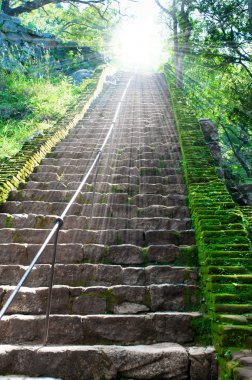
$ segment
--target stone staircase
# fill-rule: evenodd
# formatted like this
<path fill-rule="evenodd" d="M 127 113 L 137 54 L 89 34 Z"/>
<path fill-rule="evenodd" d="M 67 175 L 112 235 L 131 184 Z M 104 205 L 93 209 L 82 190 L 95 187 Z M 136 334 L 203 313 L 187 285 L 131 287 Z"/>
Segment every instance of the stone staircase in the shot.
<path fill-rule="evenodd" d="M 51 377 L 61 379 L 171 379 L 212 380 L 218 378 L 214 347 L 198 344 L 203 335 L 204 316 L 200 312 L 202 295 L 198 280 L 197 251 L 187 205 L 186 191 L 180 166 L 180 147 L 170 108 L 164 80 L 161 75 L 136 75 L 129 88 L 112 137 L 100 159 L 99 164 L 71 209 L 59 234 L 57 258 L 48 344 L 42 347 L 51 257 L 53 246 L 49 246 L 0 324 L 0 374 L 36 377 Z M 119 100 L 131 74 L 119 73 L 117 85 L 108 85 L 79 124 L 71 131 L 66 139 L 58 144 L 31 176 L 23 188 L 13 192 L 7 202 L 0 208 L 0 304 L 4 303 L 52 227 L 56 216 L 61 214 L 93 160 L 108 131 Z"/>

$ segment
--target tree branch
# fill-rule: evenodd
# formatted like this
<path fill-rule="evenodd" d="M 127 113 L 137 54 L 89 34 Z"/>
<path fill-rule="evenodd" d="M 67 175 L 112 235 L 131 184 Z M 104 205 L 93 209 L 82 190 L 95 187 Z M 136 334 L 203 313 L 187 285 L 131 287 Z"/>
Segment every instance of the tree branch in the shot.
<path fill-rule="evenodd" d="M 28 12 L 28 13 L 33 11 L 44 6 L 53 2 L 54 3 L 60 3 L 65 1 L 59 0 L 36 0 L 28 1 L 19 6 L 15 7 L 14 8 L 10 7 L 10 0 L 3 0 L 2 3 L 2 8 L 1 8 L 4 13 L 9 15 L 12 16 L 17 16 L 23 13 Z M 91 0 L 87 1 L 81 0 L 75 0 L 75 2 L 92 6 L 94 6 L 97 4 L 103 4 L 105 0 Z"/>

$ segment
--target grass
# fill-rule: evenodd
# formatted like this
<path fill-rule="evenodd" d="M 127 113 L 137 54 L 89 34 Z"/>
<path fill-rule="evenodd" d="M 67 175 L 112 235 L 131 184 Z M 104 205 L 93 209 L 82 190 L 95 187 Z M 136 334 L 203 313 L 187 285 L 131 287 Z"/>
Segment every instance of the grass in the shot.
<path fill-rule="evenodd" d="M 61 74 L 57 74 L 53 77 L 41 78 L 29 77 L 22 73 L 13 73 L 9 74 L 0 70 L 0 159 L 12 156 L 18 152 L 24 143 L 35 135 L 42 133 L 53 125 L 57 119 L 61 118 L 66 112 L 68 108 L 76 102 L 85 89 L 89 84 L 91 80 L 86 80 L 78 87 L 72 84 L 66 77 Z"/>

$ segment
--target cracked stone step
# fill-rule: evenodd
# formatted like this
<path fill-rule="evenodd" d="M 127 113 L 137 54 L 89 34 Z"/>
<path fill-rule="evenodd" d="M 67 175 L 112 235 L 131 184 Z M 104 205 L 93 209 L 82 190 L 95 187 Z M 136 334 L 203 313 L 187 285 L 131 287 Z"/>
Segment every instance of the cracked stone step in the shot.
<path fill-rule="evenodd" d="M 58 157 L 56 158 L 62 157 L 79 158 L 83 158 L 90 159 L 90 157 L 96 153 L 99 146 L 92 148 L 85 147 L 85 153 L 83 153 L 81 149 L 79 150 L 75 147 L 68 146 L 60 149 L 56 149 L 51 153 L 54 153 L 53 157 Z M 126 158 L 130 155 L 133 160 L 133 157 L 140 157 L 146 158 L 153 154 L 152 151 L 144 151 L 138 152 L 136 151 L 134 152 L 132 147 L 128 148 L 131 150 L 127 151 L 124 146 L 120 146 L 122 147 L 118 147 L 118 149 L 123 150 L 124 148 L 125 152 L 124 156 Z M 167 147 L 159 150 L 159 154 L 163 157 L 168 160 L 171 160 L 179 162 L 181 159 L 181 154 L 178 152 L 167 152 Z M 108 155 L 112 153 L 108 150 L 104 150 L 106 151 L 102 153 Z"/>
<path fill-rule="evenodd" d="M 77 190 L 81 182 L 81 178 L 77 175 L 76 177 L 67 175 L 62 177 L 59 181 L 54 180 L 55 176 L 48 175 L 50 176 L 43 176 L 44 182 L 40 182 L 30 181 L 25 185 L 25 189 L 44 190 Z M 136 182 L 133 176 L 129 181 L 122 177 L 117 180 L 113 182 L 105 182 L 97 181 L 95 188 L 95 191 L 99 193 L 126 192 L 130 195 L 138 195 L 140 189 L 138 185 L 139 179 L 140 178 L 136 177 Z M 154 183 L 152 188 L 148 186 L 151 193 L 157 193 L 157 189 L 158 187 L 163 194 L 160 195 L 166 196 L 170 195 L 170 196 L 175 198 L 184 195 L 185 202 L 187 198 L 185 195 L 186 191 L 184 185 L 179 184 L 171 184 L 166 186 L 157 182 L 156 187 Z M 89 191 L 94 189 L 94 182 L 88 179 L 88 182 L 84 185 L 83 190 L 87 189 Z M 141 182 L 141 192 L 145 194 L 148 193 L 146 188 Z"/>
<path fill-rule="evenodd" d="M 131 197 L 130 203 L 137 206 L 141 208 L 148 207 L 153 205 L 174 206 L 186 206 L 187 197 L 183 195 L 177 194 L 173 194 L 163 195 L 161 194 L 167 194 L 167 191 L 157 191 L 161 189 L 160 188 L 160 187 L 169 189 L 169 186 L 166 187 L 162 185 L 157 184 L 155 193 L 153 192 L 152 191 L 149 195 L 146 190 L 144 194 L 138 194 Z M 153 188 L 155 188 L 155 185 L 153 185 Z"/>
<path fill-rule="evenodd" d="M 82 244 L 90 244 L 101 243 L 105 245 L 109 245 L 130 244 L 139 246 L 171 244 L 180 245 L 192 245 L 195 243 L 194 234 L 194 230 L 183 230 L 179 231 L 175 230 L 150 230 L 146 231 L 139 229 L 124 229 L 92 230 L 74 229 L 72 228 L 68 230 L 63 229 L 59 231 L 59 235 L 58 240 L 59 244 L 72 242 Z M 13 228 L 2 228 L 0 231 L 0 243 L 41 244 L 49 234 L 50 229 L 26 228 L 19 229 Z"/>
<path fill-rule="evenodd" d="M 83 204 L 101 203 L 110 204 L 123 204 L 123 203 L 135 205 L 142 208 L 153 205 L 176 206 L 185 206 L 187 198 L 183 195 L 177 194 L 162 195 L 162 192 L 158 191 L 162 185 L 157 187 L 157 194 L 152 193 L 148 194 L 148 193 L 133 195 L 133 191 L 137 192 L 138 187 L 127 184 L 120 184 L 118 185 L 111 185 L 110 188 L 113 192 L 103 193 L 98 192 L 99 184 L 97 187 L 96 192 L 81 192 L 76 199 L 76 203 Z M 53 202 L 68 202 L 74 195 L 76 191 L 64 190 L 44 190 L 25 189 L 21 190 L 12 190 L 12 191 L 9 197 L 9 201 L 30 201 Z M 165 190 L 163 194 L 168 194 Z M 132 194 L 129 199 L 129 193 Z"/>
<path fill-rule="evenodd" d="M 70 213 L 78 216 L 97 217 L 101 216 L 106 217 L 135 218 L 137 217 L 146 218 L 163 217 L 174 218 L 189 218 L 189 211 L 187 207 L 155 205 L 143 208 L 139 208 L 135 205 L 123 204 L 103 204 L 83 205 L 74 202 L 70 209 Z M 28 213 L 46 215 L 60 215 L 67 205 L 67 203 L 61 202 L 50 202 L 28 201 L 7 201 L 1 207 L 3 213 L 16 214 L 30 214 Z M 117 195 L 121 197 L 121 194 Z"/>
<path fill-rule="evenodd" d="M 199 309 L 199 302 L 200 292 L 199 288 L 194 285 L 183 285 L 164 284 L 160 285 L 152 285 L 148 287 L 138 286 L 91 287 L 87 288 L 81 287 L 53 286 L 53 299 L 51 313 L 56 314 L 91 315 L 96 314 L 140 314 L 148 312 L 165 311 L 191 311 Z M 44 287 L 29 288 L 23 286 L 20 292 L 8 310 L 6 314 L 29 314 L 38 315 L 46 313 L 48 294 L 48 289 Z M 0 300 L 3 305 L 14 289 L 14 286 L 0 286 Z"/>
<path fill-rule="evenodd" d="M 115 176 L 123 175 L 124 176 L 157 176 L 166 177 L 166 184 L 183 184 L 183 177 L 178 174 L 174 174 L 174 171 L 169 168 L 151 167 L 141 167 L 137 168 L 136 166 L 132 167 L 126 166 L 105 166 L 99 166 L 100 173 L 105 173 L 112 174 Z M 58 178 L 64 175 L 75 173 L 75 176 L 80 175 L 84 176 L 89 168 L 88 164 L 86 168 L 81 166 L 77 167 L 73 165 L 58 166 L 46 165 L 41 165 L 36 168 L 35 173 L 53 173 L 57 174 Z"/>
<path fill-rule="evenodd" d="M 197 247 L 183 246 L 178 247 L 171 244 L 161 245 L 155 245 L 144 248 L 129 244 L 108 246 L 96 244 L 79 244 L 69 243 L 67 244 L 58 244 L 56 262 L 62 264 L 66 263 L 71 264 L 86 263 L 97 264 L 102 263 L 126 266 L 131 265 L 164 264 L 180 265 L 184 266 L 197 264 Z M 32 260 L 38 251 L 41 245 L 33 244 L 25 244 L 10 243 L 6 244 L 0 244 L 0 264 L 7 264 L 28 265 Z M 49 244 L 43 254 L 39 262 L 45 264 L 50 263 L 52 257 L 53 245 Z"/>
<path fill-rule="evenodd" d="M 148 151 L 153 151 L 154 149 L 158 149 L 160 153 L 164 154 L 164 153 L 173 155 L 173 159 L 180 159 L 180 146 L 177 144 L 171 145 L 170 142 L 166 142 L 162 143 L 159 138 L 158 140 L 153 142 L 148 146 L 143 144 L 144 142 L 139 139 L 139 141 L 128 141 L 130 142 L 118 141 L 116 143 L 116 149 L 122 149 L 126 152 L 130 153 L 135 148 L 136 151 L 142 153 Z M 91 151 L 99 148 L 102 144 L 97 142 L 95 138 L 93 142 L 89 141 L 69 144 L 67 140 L 63 143 L 58 144 L 54 149 L 54 152 L 58 152 L 62 151 L 67 148 L 67 151 L 76 150 L 87 149 Z M 109 150 L 109 146 L 105 146 L 105 152 Z M 147 144 L 149 143 L 147 140 Z M 142 147 L 140 146 L 142 143 Z"/>
<path fill-rule="evenodd" d="M 163 229 L 180 231 L 190 229 L 191 227 L 191 219 L 189 218 L 180 219 L 170 218 L 134 218 L 130 219 L 124 218 L 93 217 L 91 220 L 89 217 L 70 215 L 64 218 L 64 230 L 73 229 L 106 230 L 109 229 L 131 229 L 154 230 L 159 230 Z M 31 228 L 48 229 L 52 227 L 57 217 L 56 215 L 51 215 L 21 214 L 10 214 L 2 213 L 0 216 L 0 228 Z"/>
<path fill-rule="evenodd" d="M 80 174 L 84 175 L 89 167 L 88 165 L 86 168 L 73 166 L 72 165 L 60 166 L 45 165 L 41 165 L 36 168 L 36 173 L 57 173 L 58 176 L 61 176 L 63 174 L 70 174 L 75 173 L 75 175 Z M 99 166 L 99 170 L 102 172 L 107 172 L 109 171 L 115 173 L 113 174 L 130 175 L 134 175 L 138 176 L 139 174 L 139 170 L 137 167 L 117 166 L 119 167 L 103 166 Z M 164 175 L 166 174 L 165 172 Z"/>
<path fill-rule="evenodd" d="M 21 374 L 27 376 L 42 376 L 46 380 L 45 376 L 54 377 L 66 380 L 72 380 L 87 379 L 100 380 L 102 373 L 104 380 L 109 380 L 122 377 L 130 379 L 147 380 L 153 379 L 153 376 L 165 379 L 170 379 L 172 374 L 172 380 L 199 380 L 199 372 L 201 375 L 201 379 L 217 379 L 217 368 L 215 355 L 215 351 L 213 347 L 184 347 L 178 344 L 166 342 L 161 344 L 147 345 L 125 346 L 58 346 L 18 346 L 2 345 L 0 349 L 0 373 L 7 373 Z M 75 365 L 71 365 L 74 361 Z"/>
<path fill-rule="evenodd" d="M 69 315 L 50 315 L 49 337 L 48 344 L 75 344 L 79 345 L 92 344 L 121 344 L 125 345 L 150 344 L 166 342 L 179 343 L 194 343 L 194 332 L 192 328 L 192 320 L 200 320 L 203 316 L 197 312 L 167 312 L 159 313 L 152 313 L 136 315 L 93 315 L 89 316 Z M 1 344 L 16 344 L 20 343 L 24 344 L 28 343 L 37 344 L 42 341 L 44 333 L 45 317 L 41 316 L 13 314 L 14 315 L 6 316 L 0 321 L 0 340 Z"/>
<path fill-rule="evenodd" d="M 188 208 L 183 206 L 179 207 L 168 206 L 156 205 L 151 205 L 151 206 L 143 208 L 138 208 L 137 211 L 137 216 L 140 217 L 166 217 L 175 218 L 177 217 L 182 218 L 186 218 L 190 216 Z"/>
<path fill-rule="evenodd" d="M 85 287 L 90 286 L 108 286 L 121 285 L 144 286 L 155 284 L 179 284 L 196 285 L 198 275 L 195 268 L 185 267 L 178 267 L 163 265 L 159 265 L 143 267 L 123 267 L 119 265 L 89 264 L 56 264 L 55 269 L 55 285 L 81 286 Z M 1 285 L 16 285 L 28 267 L 19 265 L 0 265 L 0 271 Z M 38 264 L 32 271 L 26 282 L 26 286 L 33 287 L 37 286 L 39 287 L 48 286 L 51 265 L 47 264 Z"/>
<path fill-rule="evenodd" d="M 146 159 L 134 159 L 130 157 L 125 159 L 125 158 L 120 159 L 120 153 L 115 154 L 111 156 L 103 156 L 99 159 L 99 163 L 106 162 L 111 159 L 112 164 L 114 161 L 119 166 L 126 166 L 147 167 L 159 167 L 160 164 L 164 165 L 172 171 L 174 172 L 170 174 L 176 174 L 179 167 L 178 162 L 176 161 L 154 158 Z M 90 164 L 90 157 L 87 159 L 71 159 L 62 157 L 57 159 L 55 158 L 46 158 L 42 160 L 41 164 L 43 165 L 62 166 L 69 165 L 77 167 L 85 167 Z"/>
<path fill-rule="evenodd" d="M 79 216 L 91 216 L 97 217 L 101 216 L 106 217 L 117 217 L 126 218 L 137 217 L 138 211 L 137 206 L 122 204 L 112 204 L 114 205 L 101 204 L 87 205 L 83 205 L 75 203 L 71 206 L 70 213 Z M 6 201 L 2 206 L 2 210 L 4 213 L 17 214 L 29 213 L 45 215 L 60 215 L 63 211 L 67 205 L 67 203 L 61 202 L 54 202 L 24 201 L 20 202 L 10 201 Z M 179 211 L 184 208 L 169 207 L 170 212 L 169 216 L 173 215 L 179 217 L 180 212 Z M 188 212 L 189 211 L 185 212 L 185 217 L 188 216 Z"/>
<path fill-rule="evenodd" d="M 57 203 L 60 202 L 67 203 L 74 195 L 76 191 L 62 190 L 33 190 L 26 189 L 22 190 L 12 190 L 9 200 L 12 201 L 32 201 L 49 202 L 53 202 Z M 95 203 L 105 204 L 116 203 L 122 204 L 124 203 L 128 204 L 128 193 L 121 193 L 119 194 L 115 193 L 81 192 L 77 198 L 75 202 L 83 205 Z"/>
<path fill-rule="evenodd" d="M 141 246 L 144 245 L 144 230 L 132 230 L 128 229 L 124 230 L 101 230 L 97 231 L 78 229 L 62 230 L 59 231 L 58 243 L 66 243 L 73 242 L 83 244 L 101 242 L 106 245 L 119 244 L 123 244 L 127 243 Z M 35 244 L 43 243 L 43 242 L 50 231 L 49 229 L 37 229 L 27 228 L 20 229 L 8 228 L 0 229 L 0 243 L 12 243 Z M 181 238 L 180 240 L 187 239 L 188 231 L 182 231 L 177 233 L 171 231 L 170 235 L 171 239 L 178 241 L 178 234 L 180 234 Z"/>
<path fill-rule="evenodd" d="M 128 159 L 130 153 L 131 160 L 146 159 L 154 159 L 159 158 L 169 160 L 171 165 L 167 166 L 179 165 L 179 159 L 177 158 L 173 159 L 172 154 L 167 152 L 161 153 L 158 151 L 143 151 L 131 150 L 129 151 L 122 149 L 116 150 L 114 154 L 119 155 L 120 159 Z M 47 158 L 61 159 L 59 158 L 66 159 L 75 159 L 79 160 L 86 159 L 90 159 L 91 155 L 97 153 L 94 151 L 80 151 L 82 150 L 69 151 L 67 148 L 65 151 L 61 151 L 57 152 L 58 151 L 53 150 L 47 154 Z M 103 158 L 111 157 L 111 153 L 106 151 L 102 153 Z"/>

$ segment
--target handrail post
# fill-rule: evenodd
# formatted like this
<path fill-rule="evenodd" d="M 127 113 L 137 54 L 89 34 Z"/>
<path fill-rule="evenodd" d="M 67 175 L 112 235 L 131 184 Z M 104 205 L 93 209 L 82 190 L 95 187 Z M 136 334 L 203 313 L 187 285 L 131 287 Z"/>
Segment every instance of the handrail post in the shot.
<path fill-rule="evenodd" d="M 51 309 L 52 299 L 52 293 L 54 280 L 55 266 L 57 250 L 58 236 L 60 230 L 64 223 L 62 218 L 58 217 L 55 221 L 55 225 L 57 225 L 57 228 L 54 241 L 53 254 L 51 266 L 50 278 L 49 282 L 48 291 L 48 295 L 46 313 L 45 328 L 45 332 L 43 345 L 47 344 L 49 329 L 49 322 Z"/>

